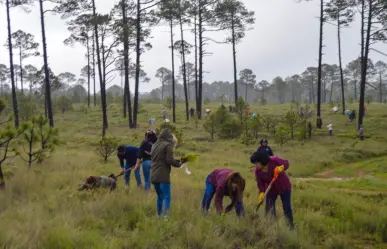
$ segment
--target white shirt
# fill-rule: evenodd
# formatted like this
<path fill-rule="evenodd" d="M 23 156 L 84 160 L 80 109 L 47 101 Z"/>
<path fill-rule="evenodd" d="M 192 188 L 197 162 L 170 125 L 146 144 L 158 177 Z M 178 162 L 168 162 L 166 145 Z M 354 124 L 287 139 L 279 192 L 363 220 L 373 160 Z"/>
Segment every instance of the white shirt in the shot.
<path fill-rule="evenodd" d="M 329 124 L 327 125 L 328 129 L 329 130 L 333 130 L 332 125 L 333 124 Z"/>

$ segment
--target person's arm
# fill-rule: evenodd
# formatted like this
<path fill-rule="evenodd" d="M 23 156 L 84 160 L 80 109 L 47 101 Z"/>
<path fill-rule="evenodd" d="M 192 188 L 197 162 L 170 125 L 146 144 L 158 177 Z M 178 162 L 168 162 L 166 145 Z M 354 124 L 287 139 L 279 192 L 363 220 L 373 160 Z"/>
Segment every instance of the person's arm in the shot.
<path fill-rule="evenodd" d="M 122 172 L 124 169 L 124 160 L 121 158 L 119 158 L 120 166 Z"/>
<path fill-rule="evenodd" d="M 262 181 L 261 180 L 259 176 L 259 174 L 256 170 L 256 178 L 257 186 L 259 190 L 260 193 L 264 193 L 266 190 L 266 184 Z"/>
<path fill-rule="evenodd" d="M 173 145 L 171 144 L 166 147 L 166 160 L 167 164 L 177 168 L 181 167 L 182 163 L 174 158 L 173 149 Z"/>
<path fill-rule="evenodd" d="M 278 164 L 284 166 L 284 170 L 288 170 L 289 166 L 289 161 L 285 159 L 279 157 L 275 157 L 276 160 Z"/>
<path fill-rule="evenodd" d="M 221 214 L 223 210 L 223 204 L 222 206 L 223 202 L 223 192 L 222 188 L 218 187 L 216 190 L 215 199 L 215 204 L 217 212 L 217 213 Z"/>

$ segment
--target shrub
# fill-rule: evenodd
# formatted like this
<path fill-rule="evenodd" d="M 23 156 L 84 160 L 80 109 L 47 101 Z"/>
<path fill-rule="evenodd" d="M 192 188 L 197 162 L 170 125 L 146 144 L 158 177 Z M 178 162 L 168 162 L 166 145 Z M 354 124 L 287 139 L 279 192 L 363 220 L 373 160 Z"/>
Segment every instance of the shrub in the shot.
<path fill-rule="evenodd" d="M 57 110 L 59 110 L 63 113 L 65 112 L 73 109 L 72 103 L 71 99 L 70 99 L 65 96 L 61 96 L 56 99 L 55 100 L 54 104 Z"/>
<path fill-rule="evenodd" d="M 214 139 L 214 135 L 216 131 L 216 125 L 217 127 L 216 118 L 214 114 L 211 114 L 207 120 L 206 118 L 206 121 L 204 125 L 203 125 L 205 130 L 210 133 L 212 141 Z"/>
<path fill-rule="evenodd" d="M 275 135 L 275 139 L 278 144 L 282 147 L 288 140 L 289 136 L 288 138 L 289 131 L 286 126 L 285 126 L 282 124 L 280 124 L 277 129 Z"/>
<path fill-rule="evenodd" d="M 96 151 L 97 155 L 98 155 L 104 158 L 104 162 L 107 162 L 108 157 L 110 157 L 117 149 L 118 143 L 115 137 L 102 137 L 99 142 L 99 146 Z"/>
<path fill-rule="evenodd" d="M 165 97 L 165 101 L 164 105 L 167 109 L 171 109 L 172 107 L 172 98 L 171 97 L 167 97 L 166 99 Z"/>
<path fill-rule="evenodd" d="M 232 118 L 223 123 L 219 126 L 219 137 L 222 138 L 236 138 L 240 136 L 242 131 L 242 126 L 239 120 Z"/>

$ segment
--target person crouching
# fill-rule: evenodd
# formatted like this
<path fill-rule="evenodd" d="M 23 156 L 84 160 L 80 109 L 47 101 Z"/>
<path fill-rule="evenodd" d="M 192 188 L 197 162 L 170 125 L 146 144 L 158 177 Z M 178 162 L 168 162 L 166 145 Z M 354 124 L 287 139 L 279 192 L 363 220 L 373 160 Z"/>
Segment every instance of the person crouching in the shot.
<path fill-rule="evenodd" d="M 225 212 L 226 213 L 230 211 L 235 207 L 236 213 L 239 217 L 244 214 L 243 197 L 243 192 L 245 188 L 245 179 L 239 174 L 241 173 L 228 169 L 216 169 L 208 175 L 206 179 L 206 186 L 202 202 L 202 210 L 205 214 L 209 211 L 211 200 L 215 194 L 215 202 L 217 213 L 222 214 L 223 210 L 223 205 L 222 205 L 224 196 L 229 196 L 231 199 L 231 204 L 226 207 Z"/>
<path fill-rule="evenodd" d="M 85 189 L 90 190 L 88 189 L 105 188 L 110 188 L 110 191 L 112 191 L 116 189 L 117 181 L 117 177 L 113 174 L 112 174 L 108 176 L 91 176 L 87 178 L 85 182 L 81 185 L 79 186 L 78 191 L 81 191 Z"/>

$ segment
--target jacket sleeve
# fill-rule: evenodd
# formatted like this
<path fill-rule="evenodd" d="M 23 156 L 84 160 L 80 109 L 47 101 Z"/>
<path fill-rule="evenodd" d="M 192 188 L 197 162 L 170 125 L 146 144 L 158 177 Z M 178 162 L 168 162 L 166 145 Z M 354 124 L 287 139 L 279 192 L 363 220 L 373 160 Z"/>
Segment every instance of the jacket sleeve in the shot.
<path fill-rule="evenodd" d="M 260 180 L 259 175 L 256 171 L 255 175 L 256 175 L 257 188 L 258 187 L 260 193 L 263 192 L 267 191 L 266 190 L 266 186 L 265 188 L 266 184 L 262 181 Z"/>
<path fill-rule="evenodd" d="M 144 149 L 145 145 L 144 141 L 143 141 L 140 146 L 138 151 L 137 156 L 138 159 L 142 159 L 144 156 L 145 151 Z"/>
<path fill-rule="evenodd" d="M 215 204 L 217 212 L 220 213 L 223 211 L 223 193 L 222 189 L 218 187 L 219 188 L 216 188 L 215 200 Z"/>
<path fill-rule="evenodd" d="M 289 167 L 289 161 L 285 159 L 278 157 L 276 157 L 276 160 L 279 165 L 283 165 L 285 170 L 287 170 Z"/>
<path fill-rule="evenodd" d="M 274 156 L 273 152 L 271 148 L 272 147 L 269 147 L 269 151 L 268 152 L 269 156 Z"/>
<path fill-rule="evenodd" d="M 123 170 L 124 167 L 124 160 L 121 158 L 119 158 L 120 166 Z"/>
<path fill-rule="evenodd" d="M 166 160 L 167 164 L 178 168 L 182 165 L 181 164 L 178 160 L 174 159 L 173 149 L 173 145 L 171 144 L 166 147 Z"/>

